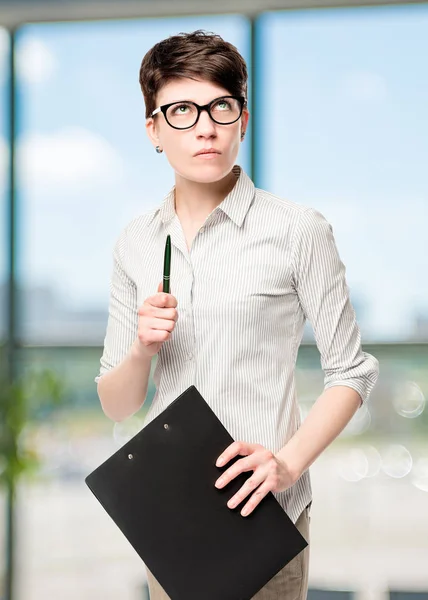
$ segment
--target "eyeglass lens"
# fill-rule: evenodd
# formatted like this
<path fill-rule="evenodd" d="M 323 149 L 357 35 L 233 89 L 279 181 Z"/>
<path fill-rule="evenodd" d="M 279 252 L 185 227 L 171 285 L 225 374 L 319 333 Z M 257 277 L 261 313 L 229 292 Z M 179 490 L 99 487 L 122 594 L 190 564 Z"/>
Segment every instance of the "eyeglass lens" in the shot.
<path fill-rule="evenodd" d="M 166 112 L 166 120 L 173 126 L 179 128 L 184 128 L 189 127 L 196 123 L 198 116 L 198 111 L 195 105 L 189 102 L 177 102 L 169 107 Z M 215 121 L 222 124 L 226 124 L 231 123 L 239 118 L 241 110 L 241 105 L 239 101 L 233 98 L 221 98 L 211 105 L 210 110 L 210 114 Z"/>

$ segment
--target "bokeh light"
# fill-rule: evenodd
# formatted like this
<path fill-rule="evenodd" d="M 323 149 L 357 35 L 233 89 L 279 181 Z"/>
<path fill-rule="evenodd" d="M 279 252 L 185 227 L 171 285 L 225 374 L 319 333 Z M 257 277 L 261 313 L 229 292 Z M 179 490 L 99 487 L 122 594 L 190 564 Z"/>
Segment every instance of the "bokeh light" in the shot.
<path fill-rule="evenodd" d="M 393 404 L 397 413 L 402 416 L 408 418 L 415 418 L 421 415 L 425 407 L 426 401 L 425 397 L 421 389 L 417 383 L 412 381 L 407 381 L 398 386 L 393 397 Z"/>
<path fill-rule="evenodd" d="M 340 477 L 345 480 L 351 482 L 356 482 L 362 479 L 376 476 L 380 471 L 382 462 L 381 457 L 377 449 L 370 445 L 365 445 L 352 448 L 342 454 L 341 458 L 337 465 L 337 470 Z"/>
<path fill-rule="evenodd" d="M 359 435 L 365 432 L 370 427 L 371 421 L 371 415 L 368 409 L 367 405 L 363 405 L 360 409 L 356 411 L 352 418 L 340 435 L 347 437 L 348 436 Z"/>
<path fill-rule="evenodd" d="M 382 469 L 384 473 L 393 478 L 402 478 L 409 474 L 412 468 L 412 464 L 413 462 L 412 457 L 408 449 L 402 445 L 394 444 L 388 446 L 385 450 L 381 452 L 382 462 Z"/>
<path fill-rule="evenodd" d="M 428 457 L 424 457 L 417 460 L 414 465 L 412 472 L 412 482 L 415 487 L 423 491 L 428 492 Z"/>
<path fill-rule="evenodd" d="M 373 477 L 379 474 L 382 464 L 382 460 L 380 455 L 378 451 L 375 447 L 368 445 L 363 448 L 365 454 L 367 459 L 368 467 L 366 477 Z"/>
<path fill-rule="evenodd" d="M 339 475 L 348 482 L 357 482 L 366 477 L 369 468 L 367 456 L 362 448 L 352 448 L 351 449 L 343 453 L 342 459 L 339 465 Z"/>

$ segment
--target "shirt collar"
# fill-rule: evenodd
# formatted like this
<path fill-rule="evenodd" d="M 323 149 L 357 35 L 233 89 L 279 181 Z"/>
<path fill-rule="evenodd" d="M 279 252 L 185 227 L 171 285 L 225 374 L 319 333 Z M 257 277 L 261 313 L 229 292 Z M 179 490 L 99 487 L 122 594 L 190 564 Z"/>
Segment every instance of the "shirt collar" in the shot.
<path fill-rule="evenodd" d="M 255 188 L 254 184 L 250 178 L 238 164 L 233 167 L 233 172 L 237 179 L 235 186 L 218 206 L 235 224 L 241 227 L 254 197 L 255 192 Z M 152 222 L 156 215 L 159 215 L 162 222 L 166 223 L 173 219 L 176 214 L 175 209 L 175 185 L 164 199 L 160 207 L 154 212 L 149 220 L 148 225 Z"/>

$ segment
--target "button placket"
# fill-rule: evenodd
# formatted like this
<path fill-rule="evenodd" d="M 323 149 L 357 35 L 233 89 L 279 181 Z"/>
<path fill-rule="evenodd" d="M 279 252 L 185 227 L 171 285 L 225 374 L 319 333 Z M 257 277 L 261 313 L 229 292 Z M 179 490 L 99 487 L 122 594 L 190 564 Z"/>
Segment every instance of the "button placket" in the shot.
<path fill-rule="evenodd" d="M 189 304 L 188 308 L 184 311 L 189 317 L 189 327 L 191 327 L 193 341 L 194 339 L 194 324 L 192 316 L 193 314 L 193 296 L 194 274 L 193 269 L 191 264 L 190 269 L 191 280 L 190 291 L 190 295 Z M 193 360 L 194 356 L 194 351 L 189 348 L 185 355 L 185 361 L 189 363 Z"/>

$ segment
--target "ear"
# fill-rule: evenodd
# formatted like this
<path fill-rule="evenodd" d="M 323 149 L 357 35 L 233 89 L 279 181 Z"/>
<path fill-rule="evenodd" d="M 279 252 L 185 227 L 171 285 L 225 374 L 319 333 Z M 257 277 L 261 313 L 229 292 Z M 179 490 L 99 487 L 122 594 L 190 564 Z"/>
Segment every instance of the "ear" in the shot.
<path fill-rule="evenodd" d="M 242 123 L 241 127 L 241 131 L 244 132 L 247 130 L 249 118 L 250 115 L 248 109 L 244 107 L 241 118 Z"/>
<path fill-rule="evenodd" d="M 160 144 L 159 137 L 158 138 L 156 127 L 155 120 L 152 116 L 146 120 L 146 131 L 149 138 L 154 148 Z"/>

